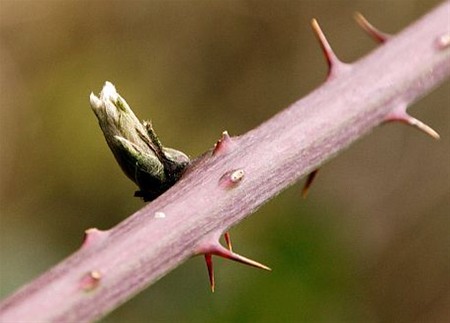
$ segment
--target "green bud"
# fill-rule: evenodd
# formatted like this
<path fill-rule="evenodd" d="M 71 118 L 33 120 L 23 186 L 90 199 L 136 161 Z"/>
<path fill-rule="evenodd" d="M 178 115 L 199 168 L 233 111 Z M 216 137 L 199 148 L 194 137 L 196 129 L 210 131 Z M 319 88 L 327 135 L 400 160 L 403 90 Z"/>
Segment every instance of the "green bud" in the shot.
<path fill-rule="evenodd" d="M 91 106 L 97 117 L 107 143 L 124 173 L 137 184 L 140 190 L 135 192 L 135 196 L 141 197 L 146 201 L 151 201 L 160 195 L 173 185 L 183 174 L 190 162 L 189 157 L 182 152 L 171 148 L 163 147 L 150 122 L 140 122 L 127 103 L 117 92 L 112 83 L 106 82 L 98 98 L 91 92 L 90 99 Z"/>

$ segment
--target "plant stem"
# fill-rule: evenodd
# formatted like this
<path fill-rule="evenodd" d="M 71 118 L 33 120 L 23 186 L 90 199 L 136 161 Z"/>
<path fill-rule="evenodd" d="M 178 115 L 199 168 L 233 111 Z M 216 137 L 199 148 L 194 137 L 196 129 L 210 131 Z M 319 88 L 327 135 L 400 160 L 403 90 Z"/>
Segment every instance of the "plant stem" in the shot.
<path fill-rule="evenodd" d="M 0 303 L 0 322 L 34 321 L 61 322 L 95 320 L 105 315 L 194 255 L 217 249 L 210 248 L 219 235 L 251 214 L 259 207 L 287 187 L 317 168 L 382 123 L 402 115 L 401 111 L 440 84 L 450 75 L 450 47 L 448 43 L 450 2 L 446 1 L 440 6 L 357 62 L 339 70 L 320 87 L 258 127 L 239 137 L 228 139 L 214 153 L 208 152 L 196 160 L 178 183 L 164 194 L 109 231 L 90 230 L 82 247 L 72 255 Z M 239 174 L 239 180 L 235 181 L 226 174 Z M 395 120 L 405 121 L 400 117 Z"/>

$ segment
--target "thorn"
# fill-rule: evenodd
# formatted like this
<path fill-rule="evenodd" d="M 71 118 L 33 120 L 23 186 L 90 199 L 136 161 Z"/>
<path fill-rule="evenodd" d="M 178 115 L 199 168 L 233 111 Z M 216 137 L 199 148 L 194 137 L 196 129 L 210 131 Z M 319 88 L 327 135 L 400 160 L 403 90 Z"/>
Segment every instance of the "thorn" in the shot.
<path fill-rule="evenodd" d="M 315 34 L 315 35 L 319 42 L 325 57 L 327 61 L 328 67 L 328 79 L 335 76 L 342 70 L 349 67 L 348 65 L 340 61 L 332 49 L 317 20 L 314 17 L 311 21 L 311 25 Z"/>
<path fill-rule="evenodd" d="M 99 284 L 102 277 L 101 273 L 97 270 L 93 270 L 88 273 L 82 278 L 81 283 L 81 288 L 85 291 L 87 292 L 92 290 L 98 287 Z"/>
<path fill-rule="evenodd" d="M 386 119 L 386 121 L 399 121 L 414 127 L 426 134 L 437 140 L 440 139 L 440 135 L 433 129 L 429 126 L 417 119 L 411 116 L 406 112 L 406 106 L 402 106 L 389 115 Z"/>
<path fill-rule="evenodd" d="M 209 278 L 210 286 L 212 292 L 214 293 L 215 289 L 215 282 L 213 265 L 212 258 L 212 254 L 208 253 L 204 255 L 207 266 Z"/>
<path fill-rule="evenodd" d="M 263 269 L 269 271 L 272 269 L 260 263 L 240 255 L 233 252 L 227 249 L 219 244 L 217 244 L 216 247 L 211 253 L 215 255 L 241 263 L 247 265 L 257 268 Z"/>
<path fill-rule="evenodd" d="M 225 232 L 224 237 L 226 243 L 228 248 L 228 250 L 232 252 L 232 247 L 231 238 L 229 232 Z"/>
<path fill-rule="evenodd" d="M 384 43 L 385 42 L 392 36 L 388 34 L 381 31 L 372 25 L 361 13 L 355 11 L 354 18 L 361 28 L 370 36 L 376 41 L 380 43 Z"/>
<path fill-rule="evenodd" d="M 222 136 L 216 143 L 213 150 L 212 155 L 222 155 L 227 153 L 232 150 L 235 144 L 234 140 L 230 137 L 227 131 L 222 132 Z"/>
<path fill-rule="evenodd" d="M 85 248 L 94 244 L 95 243 L 96 244 L 105 239 L 108 234 L 108 231 L 103 231 L 96 228 L 90 228 L 86 230 L 85 229 L 85 233 L 81 248 Z"/>
<path fill-rule="evenodd" d="M 437 140 L 440 139 L 440 136 L 436 131 L 426 124 L 415 118 L 409 115 L 405 115 L 408 117 L 403 120 L 403 121 L 408 124 L 420 130 L 426 134 Z"/>
<path fill-rule="evenodd" d="M 317 170 L 312 171 L 308 176 L 305 183 L 301 193 L 302 198 L 306 198 L 309 192 L 309 190 L 311 186 L 319 171 L 319 169 L 315 169 Z"/>
<path fill-rule="evenodd" d="M 232 188 L 234 187 L 241 182 L 244 177 L 245 173 L 243 169 L 238 169 L 236 170 L 230 171 L 226 173 L 221 177 L 219 181 L 219 185 L 225 188 Z"/>
<path fill-rule="evenodd" d="M 196 253 L 199 254 L 204 254 L 205 259 L 208 271 L 209 278 L 211 289 L 214 293 L 215 288 L 215 284 L 214 271 L 212 257 L 213 255 L 228 259 L 244 264 L 257 268 L 258 268 L 270 271 L 272 270 L 270 268 L 260 263 L 235 253 L 231 249 L 231 242 L 228 249 L 224 247 L 219 243 L 218 239 L 220 235 L 215 232 L 204 239 L 197 248 Z M 225 237 L 228 233 L 228 240 L 229 238 L 228 231 L 225 235 Z"/>

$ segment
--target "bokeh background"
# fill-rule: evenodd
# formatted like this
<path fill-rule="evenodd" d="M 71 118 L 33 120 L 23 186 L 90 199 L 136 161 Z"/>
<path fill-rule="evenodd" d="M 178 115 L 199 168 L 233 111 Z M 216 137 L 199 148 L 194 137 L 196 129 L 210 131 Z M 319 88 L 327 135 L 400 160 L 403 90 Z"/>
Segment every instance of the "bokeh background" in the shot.
<path fill-rule="evenodd" d="M 243 134 L 321 84 L 326 74 L 326 65 L 309 25 L 312 16 L 318 19 L 338 55 L 346 62 L 357 60 L 377 46 L 354 23 L 352 16 L 358 9 L 383 31 L 395 33 L 430 10 L 440 1 L 217 1 L 195 0 L 173 1 L 8 1 L 0 0 L 0 298 L 4 297 L 77 250 L 82 240 L 84 230 L 91 227 L 110 228 L 143 206 L 143 202 L 133 197 L 134 185 L 121 173 L 105 143 L 88 100 L 91 91 L 98 93 L 106 80 L 113 82 L 141 119 L 151 119 L 164 144 L 184 151 L 194 157 L 209 149 L 225 129 L 233 135 Z M 410 112 L 439 131 L 443 139 L 436 141 L 404 125 L 384 125 L 324 166 L 308 198 L 300 199 L 301 183 L 294 185 L 231 231 L 236 251 L 273 267 L 271 274 L 216 259 L 217 290 L 210 293 L 205 266 L 201 257 L 193 258 L 102 320 L 109 322 L 445 322 L 450 316 L 450 114 L 450 87 L 448 82 L 412 107 Z"/>

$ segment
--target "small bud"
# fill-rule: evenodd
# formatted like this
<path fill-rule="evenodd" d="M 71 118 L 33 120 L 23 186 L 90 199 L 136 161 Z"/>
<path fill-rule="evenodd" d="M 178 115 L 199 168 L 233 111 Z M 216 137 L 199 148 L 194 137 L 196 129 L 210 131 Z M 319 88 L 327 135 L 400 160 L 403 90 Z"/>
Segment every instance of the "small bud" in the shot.
<path fill-rule="evenodd" d="M 96 115 L 108 145 L 124 173 L 141 188 L 134 194 L 148 201 L 153 200 L 173 185 L 183 174 L 190 162 L 189 157 L 182 152 L 171 148 L 163 147 L 150 122 L 141 123 L 137 118 L 127 103 L 117 92 L 112 83 L 106 82 L 100 94 L 100 98 L 91 93 L 90 98 L 91 107 Z"/>

